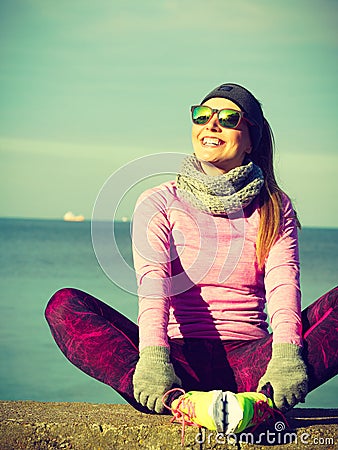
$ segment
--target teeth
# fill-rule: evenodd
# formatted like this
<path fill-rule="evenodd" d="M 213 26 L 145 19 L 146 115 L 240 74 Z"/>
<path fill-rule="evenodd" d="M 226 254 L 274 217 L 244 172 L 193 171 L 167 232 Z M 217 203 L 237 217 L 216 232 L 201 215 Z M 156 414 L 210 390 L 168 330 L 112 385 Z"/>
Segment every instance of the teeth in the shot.
<path fill-rule="evenodd" d="M 206 145 L 218 146 L 220 142 L 221 141 L 217 138 L 210 137 L 206 137 L 204 138 L 203 139 L 203 144 Z"/>

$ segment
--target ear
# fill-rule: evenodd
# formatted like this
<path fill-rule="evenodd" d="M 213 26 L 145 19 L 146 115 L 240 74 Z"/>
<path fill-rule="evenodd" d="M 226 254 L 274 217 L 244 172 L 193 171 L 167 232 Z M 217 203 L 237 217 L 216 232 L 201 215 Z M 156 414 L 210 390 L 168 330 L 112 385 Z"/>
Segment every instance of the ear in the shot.
<path fill-rule="evenodd" d="M 252 146 L 251 145 L 244 151 L 248 154 L 250 154 L 252 151 Z"/>

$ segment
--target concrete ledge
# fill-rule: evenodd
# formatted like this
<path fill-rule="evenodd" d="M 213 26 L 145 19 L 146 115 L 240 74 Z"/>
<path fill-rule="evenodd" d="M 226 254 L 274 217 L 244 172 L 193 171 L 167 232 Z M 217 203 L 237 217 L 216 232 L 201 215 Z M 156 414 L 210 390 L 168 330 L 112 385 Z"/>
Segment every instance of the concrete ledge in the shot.
<path fill-rule="evenodd" d="M 28 401 L 0 401 L 0 450 L 36 449 L 117 450 L 149 449 L 154 450 L 172 450 L 181 449 L 181 426 L 177 424 L 170 424 L 170 416 L 149 415 L 138 412 L 128 405 L 118 405 L 75 403 L 47 403 Z M 279 418 L 256 430 L 254 434 L 242 435 L 243 440 L 235 445 L 230 443 L 223 437 L 207 431 L 205 435 L 194 427 L 187 427 L 185 434 L 184 449 L 245 449 L 256 450 L 266 448 L 284 450 L 298 449 L 307 450 L 317 449 L 333 450 L 338 448 L 338 409 L 300 409 L 296 408 L 288 413 L 287 418 L 290 428 L 283 431 L 283 424 Z M 279 420 L 279 430 L 275 421 Z"/>

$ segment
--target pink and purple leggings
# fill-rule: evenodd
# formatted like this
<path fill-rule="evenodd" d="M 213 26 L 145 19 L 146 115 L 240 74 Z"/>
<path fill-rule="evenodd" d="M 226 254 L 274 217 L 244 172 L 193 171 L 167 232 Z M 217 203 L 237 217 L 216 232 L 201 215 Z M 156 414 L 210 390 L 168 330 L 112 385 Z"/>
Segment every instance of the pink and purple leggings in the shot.
<path fill-rule="evenodd" d="M 127 402 L 140 411 L 151 412 L 134 401 L 132 378 L 139 357 L 138 346 L 138 329 L 137 325 L 106 304 L 86 293 L 72 288 L 65 288 L 55 293 L 48 303 L 45 314 L 53 336 L 60 349 L 73 364 L 89 375 L 115 389 Z M 221 389 L 236 392 L 255 391 L 259 380 L 264 373 L 271 356 L 272 334 L 263 338 L 250 341 L 223 341 L 212 339 L 171 339 L 170 344 L 170 355 L 176 373 L 181 380 L 185 390 L 204 390 Z M 308 370 L 310 391 L 321 385 L 338 373 L 338 345 L 337 341 L 338 319 L 338 286 L 324 295 L 302 312 L 304 347 L 304 357 Z"/>

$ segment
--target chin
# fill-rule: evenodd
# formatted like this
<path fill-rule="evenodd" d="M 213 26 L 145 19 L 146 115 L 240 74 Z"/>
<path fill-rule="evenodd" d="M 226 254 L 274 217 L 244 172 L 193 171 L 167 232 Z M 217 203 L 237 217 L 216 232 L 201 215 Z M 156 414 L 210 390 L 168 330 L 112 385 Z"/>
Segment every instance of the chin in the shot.
<path fill-rule="evenodd" d="M 200 154 L 195 152 L 196 158 L 201 162 L 214 165 L 217 165 L 218 162 L 217 159 L 211 158 L 210 155 L 206 155 Z"/>
<path fill-rule="evenodd" d="M 210 155 L 210 152 L 200 151 L 197 152 L 195 151 L 196 158 L 200 161 L 211 163 L 213 163 L 212 164 L 216 162 L 215 158 Z"/>

